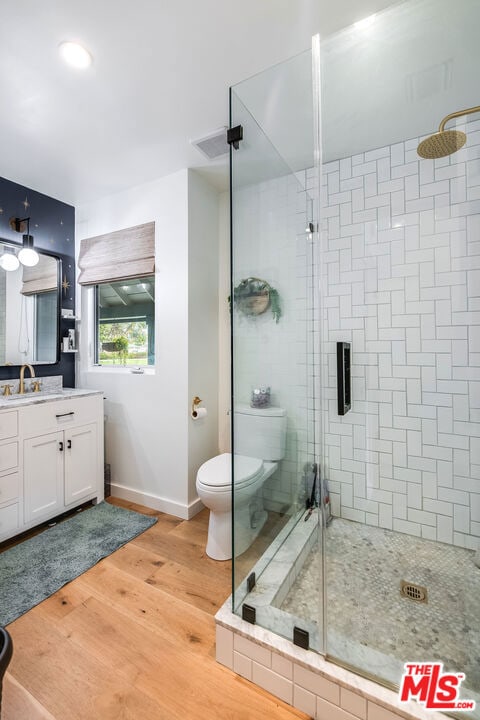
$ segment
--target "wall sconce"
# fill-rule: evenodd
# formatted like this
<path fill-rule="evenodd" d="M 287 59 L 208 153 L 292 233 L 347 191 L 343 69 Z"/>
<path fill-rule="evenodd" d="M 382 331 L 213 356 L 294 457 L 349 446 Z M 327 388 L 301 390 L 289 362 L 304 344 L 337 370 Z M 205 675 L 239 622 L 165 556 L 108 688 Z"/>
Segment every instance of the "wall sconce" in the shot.
<path fill-rule="evenodd" d="M 0 257 L 0 268 L 6 271 L 13 271 L 17 270 L 20 264 L 15 252 L 14 248 L 4 247 L 3 253 Z"/>
<path fill-rule="evenodd" d="M 33 248 L 34 239 L 29 230 L 30 217 L 22 219 L 18 218 L 12 218 L 9 225 L 17 232 L 24 232 L 26 222 L 27 233 L 23 235 L 23 246 L 18 255 L 18 259 L 24 266 L 33 267 L 39 262 L 39 255 Z"/>

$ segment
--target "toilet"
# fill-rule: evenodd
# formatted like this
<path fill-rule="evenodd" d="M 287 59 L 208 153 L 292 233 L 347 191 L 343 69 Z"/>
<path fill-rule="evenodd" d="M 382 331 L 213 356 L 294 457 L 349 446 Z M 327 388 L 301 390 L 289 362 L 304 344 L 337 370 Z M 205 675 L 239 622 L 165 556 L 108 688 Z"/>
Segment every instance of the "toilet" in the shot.
<path fill-rule="evenodd" d="M 232 457 L 234 466 L 235 540 L 235 554 L 240 555 L 249 547 L 261 530 L 267 518 L 263 503 L 262 490 L 264 483 L 276 471 L 279 461 L 285 457 L 286 429 L 286 411 L 280 407 L 254 408 L 247 405 L 237 405 L 234 414 L 235 442 L 235 454 L 224 453 L 204 462 L 197 472 L 196 487 L 199 498 L 210 511 L 206 554 L 214 560 L 227 560 L 232 558 Z"/>

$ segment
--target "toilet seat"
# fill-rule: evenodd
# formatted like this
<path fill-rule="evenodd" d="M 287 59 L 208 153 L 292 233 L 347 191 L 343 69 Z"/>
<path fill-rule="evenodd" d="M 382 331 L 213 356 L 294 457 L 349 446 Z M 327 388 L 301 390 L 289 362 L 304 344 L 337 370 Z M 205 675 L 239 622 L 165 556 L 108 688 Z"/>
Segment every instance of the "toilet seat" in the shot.
<path fill-rule="evenodd" d="M 197 482 L 211 490 L 226 491 L 230 489 L 231 485 L 231 467 L 232 457 L 230 453 L 224 453 L 205 462 L 199 469 L 197 475 Z M 234 455 L 234 470 L 235 488 L 241 488 L 249 485 L 256 481 L 258 477 L 262 475 L 263 467 L 263 462 L 261 459 L 238 455 Z"/>

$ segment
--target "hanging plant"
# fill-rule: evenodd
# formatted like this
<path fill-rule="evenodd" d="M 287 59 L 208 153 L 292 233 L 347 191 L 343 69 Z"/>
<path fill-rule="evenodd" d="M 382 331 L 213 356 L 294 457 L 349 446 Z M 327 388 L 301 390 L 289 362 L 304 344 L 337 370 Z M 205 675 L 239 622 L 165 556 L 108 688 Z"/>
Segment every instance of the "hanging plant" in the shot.
<path fill-rule="evenodd" d="M 234 289 L 234 300 L 236 308 L 242 313 L 247 316 L 255 316 L 263 314 L 269 307 L 277 324 L 281 316 L 281 309 L 278 291 L 267 282 L 258 278 L 250 277 L 241 281 Z"/>

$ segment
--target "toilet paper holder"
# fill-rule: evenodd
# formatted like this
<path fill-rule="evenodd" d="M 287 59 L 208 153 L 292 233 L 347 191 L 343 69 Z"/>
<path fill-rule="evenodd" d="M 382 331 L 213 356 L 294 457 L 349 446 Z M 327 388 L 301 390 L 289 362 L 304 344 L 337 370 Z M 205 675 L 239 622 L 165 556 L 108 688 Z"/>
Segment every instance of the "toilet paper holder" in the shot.
<path fill-rule="evenodd" d="M 195 421 L 200 420 L 204 420 L 207 415 L 207 410 L 203 407 L 199 407 L 199 404 L 203 401 L 197 396 L 195 396 L 192 401 L 191 417 Z"/>
<path fill-rule="evenodd" d="M 192 414 L 195 412 L 196 408 L 202 401 L 198 396 L 195 396 L 192 401 L 192 406 L 191 410 Z"/>

